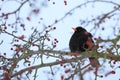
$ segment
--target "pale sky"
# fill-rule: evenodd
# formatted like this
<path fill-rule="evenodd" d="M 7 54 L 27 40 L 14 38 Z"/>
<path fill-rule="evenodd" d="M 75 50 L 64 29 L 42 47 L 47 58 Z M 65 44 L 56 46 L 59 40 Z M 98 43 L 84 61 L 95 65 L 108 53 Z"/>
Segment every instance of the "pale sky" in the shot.
<path fill-rule="evenodd" d="M 90 20 L 92 18 L 91 15 L 94 17 L 101 14 L 102 13 L 104 13 L 108 11 L 113 10 L 112 8 L 115 6 L 101 3 L 96 3 L 98 4 L 90 4 L 86 6 L 82 6 L 81 8 L 75 9 L 76 10 L 72 11 L 72 15 L 68 15 L 68 16 L 58 23 L 54 25 L 52 25 L 56 27 L 56 30 L 51 32 L 50 32 L 52 37 L 55 38 L 56 38 L 60 41 L 59 42 L 57 45 L 56 50 L 61 50 L 65 49 L 69 50 L 69 45 L 68 47 L 70 37 L 73 33 L 72 29 L 71 29 L 72 27 L 83 26 L 89 31 L 90 31 L 93 26 L 94 25 L 84 26 L 86 25 L 81 25 L 79 20 L 82 19 L 86 19 Z M 25 37 L 28 38 L 32 32 L 31 29 L 32 27 L 36 28 L 41 31 L 42 25 L 43 25 L 47 26 L 53 24 L 56 19 L 58 20 L 62 17 L 70 10 L 80 4 L 88 0 L 67 0 L 67 5 L 65 6 L 63 0 L 49 0 L 46 7 L 42 7 L 40 10 L 40 14 L 36 15 L 33 14 L 31 17 L 31 21 L 26 21 L 26 17 L 30 15 L 30 12 L 29 7 L 27 2 L 22 9 L 21 8 L 20 17 L 23 17 L 23 21 L 27 26 L 26 25 L 27 29 L 25 32 L 21 29 L 23 28 L 18 27 L 16 28 L 20 31 L 16 34 L 18 35 L 21 34 L 25 34 Z M 115 22 L 111 20 L 107 20 L 105 25 L 104 23 L 103 26 L 105 29 L 102 33 L 101 31 L 103 30 L 98 30 L 94 37 L 99 37 L 97 36 L 101 35 L 103 39 L 107 39 L 110 35 L 110 38 L 112 38 L 114 37 L 112 33 L 113 31 L 112 27 L 116 24 Z M 18 7 L 19 3 L 18 3 L 13 0 L 8 2 L 7 2 L 3 4 L 0 3 L 0 7 L 2 7 L 2 11 L 5 12 L 11 12 L 15 10 Z M 1 51 L 0 52 L 1 53 L 5 52 L 9 53 L 12 51 L 10 50 L 11 44 L 9 44 L 12 38 L 6 35 L 2 34 L 1 36 L 0 34 L 1 39 L 0 40 L 2 39 L 5 41 L 4 45 L 0 46 Z M 117 73 L 120 73 L 120 69 L 116 69 L 116 72 L 117 74 L 102 78 L 98 78 L 98 80 L 115 80 L 119 78 L 120 78 L 119 74 Z M 38 75 L 40 75 L 40 77 L 38 76 L 37 80 L 49 80 L 45 77 L 47 76 L 42 72 L 49 68 L 43 68 L 39 71 Z M 88 73 L 84 76 L 86 77 L 85 80 L 91 80 L 95 79 L 91 76 L 95 76 L 94 75 L 92 71 Z M 101 70 L 100 74 L 104 74 L 105 72 L 109 71 L 110 68 L 105 64 L 106 67 L 105 68 L 104 67 L 105 71 L 101 68 L 100 72 Z M 59 75 L 63 73 L 58 72 L 56 76 L 54 76 L 53 80 L 60 80 Z M 10 23 L 14 22 L 14 16 L 12 16 L 8 19 L 11 19 L 7 22 Z M 50 61 L 54 61 L 54 59 L 52 58 L 46 59 L 45 57 L 45 61 L 47 62 Z M 39 1 L 35 4 L 37 5 L 36 8 L 37 8 L 41 7 Z M 8 31 L 11 31 L 11 28 L 8 28 Z M 93 34 L 94 32 L 94 30 L 90 32 Z M 40 18 L 43 18 L 43 20 L 40 20 Z M 12 54 L 8 54 L 9 57 Z M 53 2 L 55 2 L 55 3 L 53 6 Z M 118 27 L 119 29 L 119 26 L 116 26 L 116 28 Z M 120 2 L 119 0 L 115 0 L 118 1 Z M 40 22 L 41 24 L 37 23 Z M 95 8 L 92 7 L 96 6 L 95 7 Z M 1 11 L 0 13 L 1 15 Z M 9 42 L 8 40 L 9 38 Z M 22 43 L 21 41 L 20 43 Z M 30 79 L 32 80 L 32 78 Z"/>

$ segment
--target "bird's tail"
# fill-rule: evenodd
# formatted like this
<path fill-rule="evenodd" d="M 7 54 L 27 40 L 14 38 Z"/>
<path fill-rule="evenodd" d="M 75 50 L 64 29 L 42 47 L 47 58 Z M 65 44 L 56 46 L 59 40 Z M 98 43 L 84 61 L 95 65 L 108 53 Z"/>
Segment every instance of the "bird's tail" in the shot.
<path fill-rule="evenodd" d="M 92 67 L 94 67 L 98 68 L 100 65 L 99 61 L 97 61 L 99 60 L 94 57 L 89 57 L 89 60 Z"/>

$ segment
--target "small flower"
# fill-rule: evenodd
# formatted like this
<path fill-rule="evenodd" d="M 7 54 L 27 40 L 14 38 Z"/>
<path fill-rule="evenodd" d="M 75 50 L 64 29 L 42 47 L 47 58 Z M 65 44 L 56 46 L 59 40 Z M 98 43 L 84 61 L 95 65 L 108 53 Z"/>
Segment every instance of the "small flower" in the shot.
<path fill-rule="evenodd" d="M 54 31 L 56 28 L 57 27 L 53 27 Z"/>
<path fill-rule="evenodd" d="M 67 5 L 67 1 L 65 0 L 64 1 L 64 5 Z"/>
<path fill-rule="evenodd" d="M 64 73 L 68 73 L 72 70 L 68 69 L 64 71 L 66 72 Z"/>
<path fill-rule="evenodd" d="M 25 18 L 29 21 L 31 20 L 30 17 Z"/>
<path fill-rule="evenodd" d="M 102 31 L 103 30 L 106 28 L 102 27 Z"/>
<path fill-rule="evenodd" d="M 20 35 L 22 36 L 18 37 L 18 39 L 23 40 L 24 39 L 24 35 Z"/>

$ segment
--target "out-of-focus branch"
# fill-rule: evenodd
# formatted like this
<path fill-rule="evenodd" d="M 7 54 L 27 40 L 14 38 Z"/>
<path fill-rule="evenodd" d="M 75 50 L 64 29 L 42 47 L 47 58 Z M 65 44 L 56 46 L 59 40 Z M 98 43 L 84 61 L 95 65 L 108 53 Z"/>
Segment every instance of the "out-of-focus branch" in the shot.
<path fill-rule="evenodd" d="M 117 8 L 110 12 L 106 13 L 106 15 L 110 15 L 109 14 L 114 12 L 118 10 L 119 10 L 120 6 L 120 4 L 116 3 L 112 1 L 108 1 L 100 0 L 95 0 L 91 1 L 87 1 L 79 5 L 78 5 L 70 10 L 62 17 L 50 25 L 51 26 L 52 26 L 57 23 L 61 21 L 69 15 L 71 15 L 73 11 L 77 9 L 82 7 L 83 6 L 91 3 L 95 3 L 99 2 L 112 4 L 117 6 L 119 8 Z"/>
<path fill-rule="evenodd" d="M 96 22 L 93 28 L 94 30 L 94 27 L 99 26 L 103 21 L 104 23 L 105 19 L 111 18 L 111 17 L 115 15 L 111 13 L 115 13 L 113 12 L 118 11 L 120 8 L 120 6 L 118 6 L 118 7 L 106 13 L 101 15 L 94 18 L 89 21 L 86 22 L 85 26 L 89 26 L 88 25 L 93 22 L 97 21 L 99 22 Z"/>
<path fill-rule="evenodd" d="M 118 6 L 118 7 L 105 14 L 103 14 L 103 15 L 96 24 L 95 26 L 99 26 L 100 23 L 101 25 L 102 21 L 103 23 L 105 19 L 113 16 L 112 14 L 111 16 L 109 15 L 120 9 L 120 6 Z"/>
<path fill-rule="evenodd" d="M 21 7 L 27 2 L 30 0 L 25 0 L 24 2 L 20 4 L 20 5 L 17 9 L 12 12 L 7 13 L 7 15 L 15 14 L 16 12 L 20 11 Z M 0 17 L 4 17 L 2 16 L 0 16 Z"/>

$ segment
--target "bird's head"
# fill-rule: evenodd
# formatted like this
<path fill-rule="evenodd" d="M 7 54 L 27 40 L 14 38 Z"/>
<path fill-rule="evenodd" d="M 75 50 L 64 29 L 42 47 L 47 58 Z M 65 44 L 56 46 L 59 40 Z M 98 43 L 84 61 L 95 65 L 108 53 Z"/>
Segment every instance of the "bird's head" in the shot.
<path fill-rule="evenodd" d="M 75 28 L 71 28 L 76 32 L 85 32 L 87 30 L 79 26 Z"/>

